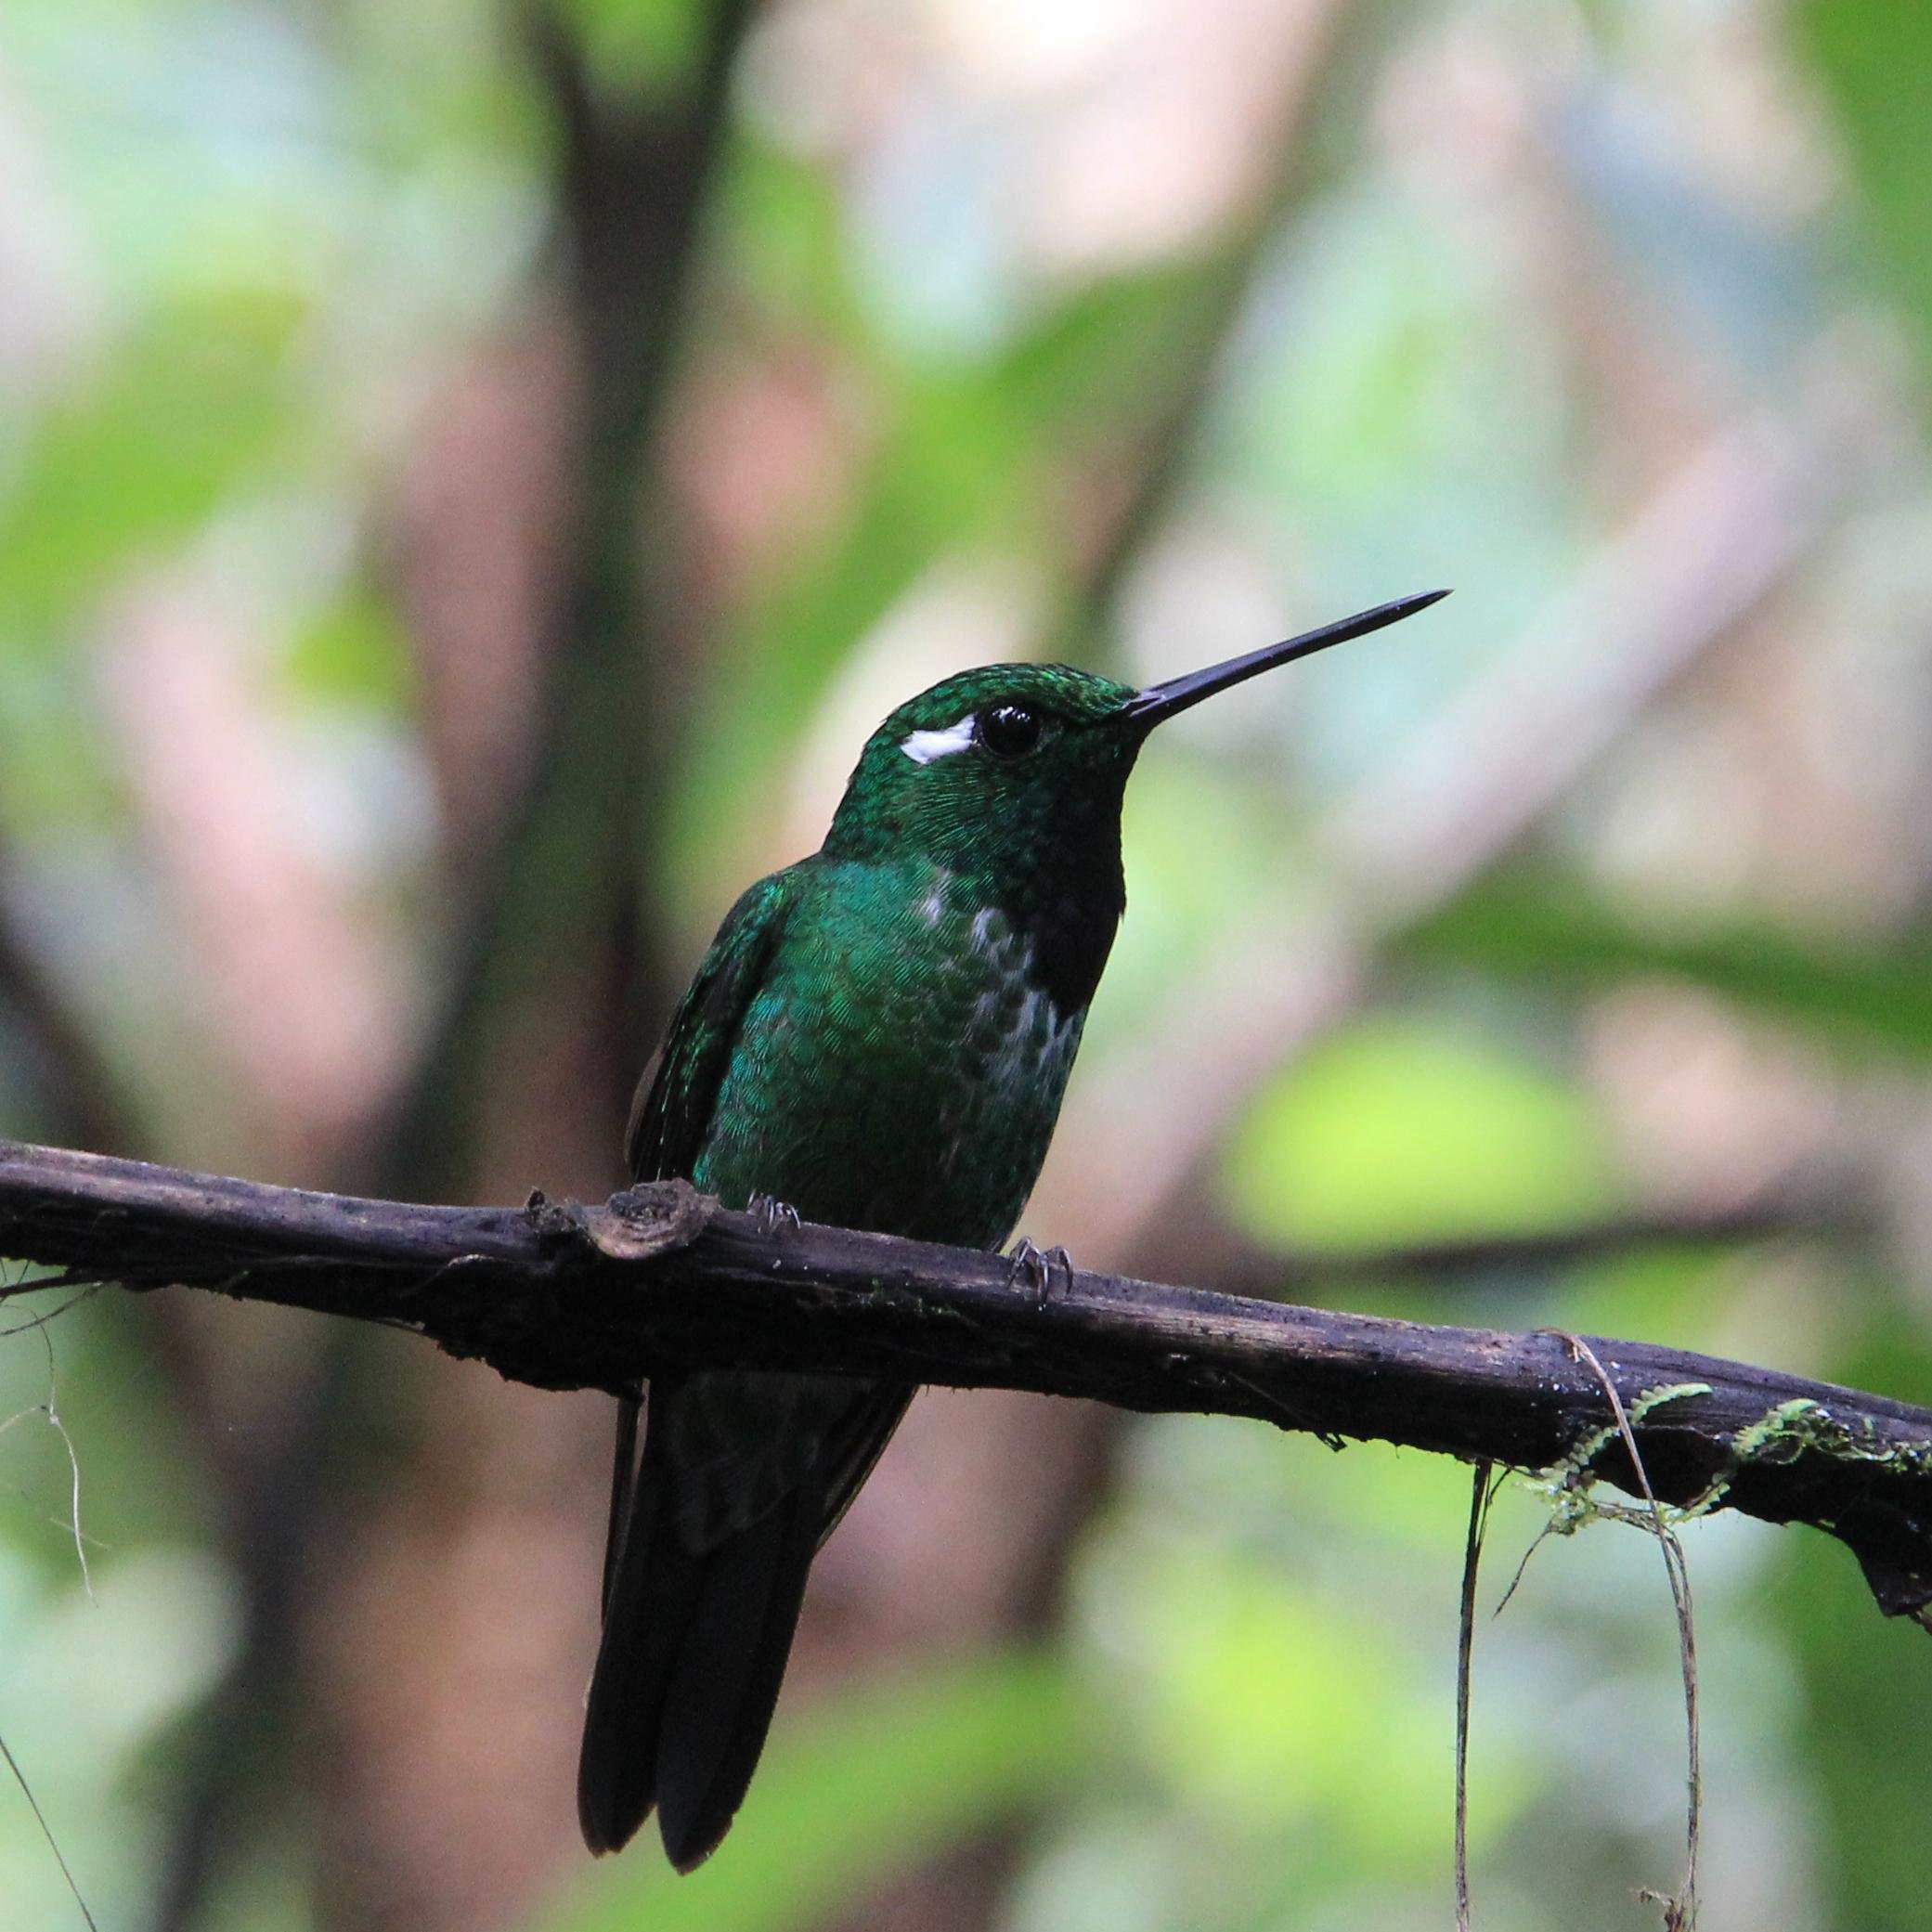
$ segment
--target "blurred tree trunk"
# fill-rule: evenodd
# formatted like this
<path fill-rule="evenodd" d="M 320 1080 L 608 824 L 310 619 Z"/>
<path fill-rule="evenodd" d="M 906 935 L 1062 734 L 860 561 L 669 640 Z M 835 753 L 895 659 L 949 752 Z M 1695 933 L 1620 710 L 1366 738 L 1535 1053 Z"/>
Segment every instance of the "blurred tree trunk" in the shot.
<path fill-rule="evenodd" d="M 529 44 L 558 126 L 557 316 L 472 372 L 405 491 L 396 570 L 413 625 L 459 909 L 446 998 L 410 1089 L 398 1099 L 382 1157 L 387 1179 L 405 1191 L 486 1199 L 532 1188 L 594 1199 L 619 1183 L 619 1133 L 631 1088 L 669 1002 L 646 889 L 651 800 L 677 710 L 665 491 L 656 434 L 676 357 L 707 190 L 726 135 L 729 74 L 751 13 L 743 0 L 714 6 L 687 81 L 640 103 L 606 87 L 555 16 L 533 16 Z M 305 1615 L 321 1796 L 322 1922 L 365 1932 L 473 1932 L 514 1922 L 579 1850 L 574 1800 L 577 1718 L 595 1640 L 610 1405 L 600 1398 L 562 1401 L 413 1358 L 370 1364 L 382 1402 L 410 1419 L 407 1446 L 361 1461 L 318 1568 Z"/>

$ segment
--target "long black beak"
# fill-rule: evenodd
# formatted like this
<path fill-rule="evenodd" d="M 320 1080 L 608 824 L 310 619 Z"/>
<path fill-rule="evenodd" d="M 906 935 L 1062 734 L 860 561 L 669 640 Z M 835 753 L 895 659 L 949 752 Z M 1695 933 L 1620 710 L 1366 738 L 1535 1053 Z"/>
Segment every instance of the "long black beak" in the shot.
<path fill-rule="evenodd" d="M 1418 613 L 1450 594 L 1444 589 L 1394 601 L 1277 643 L 1141 691 L 1120 716 L 1148 729 L 1217 693 L 1277 667 L 1385 628 Z"/>

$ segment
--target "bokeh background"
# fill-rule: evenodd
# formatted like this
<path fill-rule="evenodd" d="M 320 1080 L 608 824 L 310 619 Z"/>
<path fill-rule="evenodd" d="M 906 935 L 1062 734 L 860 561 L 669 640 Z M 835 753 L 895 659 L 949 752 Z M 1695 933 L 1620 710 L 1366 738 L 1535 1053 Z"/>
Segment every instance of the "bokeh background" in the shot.
<path fill-rule="evenodd" d="M 814 846 L 863 732 L 900 697 L 968 662 L 1045 655 L 1148 679 L 1438 582 L 1459 594 L 1424 618 L 1197 713 L 1148 753 L 1127 806 L 1131 906 L 1029 1230 L 1094 1265 L 1443 1319 L 1661 1338 L 1932 1399 L 1932 460 L 1926 435 L 1932 336 L 1932 14 L 1900 0 L 8 0 L 0 13 L 0 1130 L 278 1180 L 437 1198 L 597 1197 L 614 1185 L 622 1110 L 675 989 L 742 884 Z M 609 1404 L 515 1390 L 402 1338 L 238 1305 L 104 1295 L 0 1345 L 0 1723 L 103 1926 L 168 1932 L 1264 1931 L 1448 1923 L 1453 1660 L 1468 1472 L 1421 1457 L 994 1394 L 927 1395 L 819 1566 L 772 1747 L 737 1832 L 697 1879 L 671 1883 L 650 1845 L 593 1869 L 575 1837 L 572 1764 L 593 1633 Z M 1835 1544 L 1718 1519 L 1687 1534 L 1704 1673 L 1706 1929 L 1931 1926 L 1932 1642 L 1881 1617 Z M 1498 1505 L 1476 1644 L 1472 1852 L 1479 1926 L 1640 1926 L 1682 1861 L 1683 1741 L 1675 1628 L 1654 1544 L 1612 1525 L 1544 1545 L 1500 1618 L 1488 1612 L 1549 1510 L 1520 1487 Z M 0 1783 L 0 1917 L 32 1932 L 78 1921 L 24 1798 Z"/>

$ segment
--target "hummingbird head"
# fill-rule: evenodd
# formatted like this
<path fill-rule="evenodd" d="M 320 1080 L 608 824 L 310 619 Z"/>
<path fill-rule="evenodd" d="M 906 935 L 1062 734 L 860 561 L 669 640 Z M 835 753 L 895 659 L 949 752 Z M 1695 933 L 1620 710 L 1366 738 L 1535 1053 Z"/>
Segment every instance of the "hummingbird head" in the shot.
<path fill-rule="evenodd" d="M 950 677 L 897 707 L 868 739 L 834 822 L 826 850 L 836 857 L 877 858 L 918 853 L 969 875 L 1002 866 L 1033 842 L 1078 840 L 1110 811 L 1117 821 L 1122 788 L 1144 733 L 1122 728 L 1137 692 L 1115 681 L 1062 665 L 1005 664 L 977 668 Z"/>
<path fill-rule="evenodd" d="M 894 710 L 870 737 L 849 781 L 823 850 L 829 859 L 871 862 L 923 857 L 955 875 L 1033 938 L 1043 972 L 1063 1012 L 1084 1005 L 1098 978 L 1124 902 L 1119 833 L 1123 787 L 1144 741 L 1156 725 L 1217 693 L 1270 668 L 1400 620 L 1448 594 L 1438 591 L 1404 599 L 1199 671 L 1141 690 L 1063 665 L 1006 664 L 964 671 L 927 689 Z"/>

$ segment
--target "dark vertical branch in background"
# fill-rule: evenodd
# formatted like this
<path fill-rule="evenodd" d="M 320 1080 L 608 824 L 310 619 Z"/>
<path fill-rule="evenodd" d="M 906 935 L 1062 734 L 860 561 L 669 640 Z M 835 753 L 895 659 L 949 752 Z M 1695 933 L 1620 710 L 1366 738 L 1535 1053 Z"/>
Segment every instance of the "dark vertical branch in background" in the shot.
<path fill-rule="evenodd" d="M 745 0 L 703 10 L 703 39 L 687 71 L 636 93 L 608 83 L 559 13 L 527 13 L 525 38 L 555 127 L 554 292 L 571 366 L 573 523 L 564 535 L 540 646 L 527 775 L 521 797 L 464 882 L 464 909 L 436 1027 L 384 1140 L 385 1181 L 408 1193 L 493 1194 L 510 1174 L 588 1197 L 616 1177 L 623 1110 L 668 994 L 653 906 L 655 810 L 679 716 L 681 618 L 659 434 L 676 383 L 710 191 L 728 134 L 731 71 L 755 9 Z M 327 1601 L 306 1618 L 312 1694 L 328 1713 L 323 1914 L 360 1927 L 455 1932 L 512 1917 L 577 1841 L 570 1809 L 571 1724 L 594 1638 L 596 1488 L 607 1468 L 605 1403 L 545 1406 L 514 1390 L 427 1371 L 410 1381 L 422 1436 L 410 1459 L 340 1498 L 356 1519 Z M 390 1671 L 367 1668 L 386 1643 Z"/>
<path fill-rule="evenodd" d="M 452 947 L 447 994 L 413 1081 L 399 1101 L 383 1152 L 383 1183 L 432 1193 L 471 1181 L 463 1153 L 475 1122 L 493 1015 L 509 1010 L 536 964 L 552 966 L 559 940 L 617 946 L 623 982 L 615 990 L 614 1078 L 628 1082 L 666 998 L 662 972 L 638 901 L 648 874 L 649 807 L 671 737 L 664 645 L 672 631 L 653 443 L 669 393 L 705 209 L 727 129 L 731 71 L 755 9 L 748 0 L 721 0 L 707 11 L 706 37 L 686 86 L 646 100 L 626 99 L 601 86 L 581 45 L 549 10 L 529 18 L 525 36 L 558 128 L 556 249 L 575 372 L 577 524 L 568 541 L 547 639 L 548 687 L 535 694 L 536 746 L 524 795 L 463 881 L 466 916 Z"/>
<path fill-rule="evenodd" d="M 473 850 L 451 853 L 445 989 L 425 1044 L 344 1183 L 415 1195 L 487 1188 L 487 1173 L 510 1167 L 594 1194 L 612 1179 L 625 1099 L 667 994 L 648 905 L 650 803 L 671 733 L 664 648 L 672 628 L 654 515 L 663 501 L 655 458 L 710 187 L 727 131 L 730 73 L 754 10 L 748 0 L 726 0 L 707 10 L 704 40 L 689 76 L 642 99 L 603 87 L 564 22 L 540 6 L 524 22 L 534 71 L 554 115 L 557 145 L 553 259 L 572 370 L 567 434 L 575 520 L 561 547 L 526 706 L 535 718 L 516 797 L 497 804 Z M 207 1718 L 162 1887 L 158 1932 L 188 1932 L 198 1921 L 265 1753 L 292 1733 L 285 1703 L 316 1688 L 300 1668 L 299 1628 L 368 1610 L 319 1550 L 340 1511 L 406 1516 L 409 1496 L 361 1496 L 350 1467 L 370 1401 L 368 1339 L 332 1333 L 228 1495 L 229 1547 L 241 1573 L 244 1632 L 236 1665 Z M 371 1924 L 462 1923 L 462 1881 L 439 1899 L 395 1845 L 325 1870 L 325 1913 Z M 409 1828 L 367 1804 L 335 1839 Z M 434 1517 L 445 1531 L 475 1504 L 476 1485 Z M 350 1769 L 349 1786 L 382 1782 L 382 1766 Z M 404 1490 L 432 1479 L 405 1472 Z"/>

